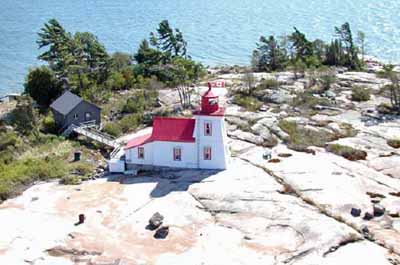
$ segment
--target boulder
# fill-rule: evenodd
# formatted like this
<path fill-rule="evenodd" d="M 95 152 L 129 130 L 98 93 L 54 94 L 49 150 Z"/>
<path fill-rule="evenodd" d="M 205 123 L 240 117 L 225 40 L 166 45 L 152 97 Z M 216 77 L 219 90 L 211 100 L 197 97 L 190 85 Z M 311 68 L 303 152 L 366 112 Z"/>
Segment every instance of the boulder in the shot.
<path fill-rule="evenodd" d="M 273 147 L 277 145 L 278 142 L 276 137 L 272 134 L 268 128 L 259 123 L 257 123 L 251 127 L 251 130 L 257 135 L 262 137 L 264 141 L 263 144 L 263 146 L 269 147 Z"/>
<path fill-rule="evenodd" d="M 381 205 L 379 204 L 375 204 L 373 207 L 373 212 L 375 217 L 379 217 L 384 215 L 385 211 L 385 208 Z"/>
<path fill-rule="evenodd" d="M 371 218 L 372 220 L 374 216 L 372 216 L 374 215 L 368 212 L 367 211 L 364 215 L 363 219 L 367 221 L 371 220 Z"/>
<path fill-rule="evenodd" d="M 264 138 L 258 135 L 255 135 L 249 132 L 245 132 L 240 130 L 237 130 L 229 133 L 228 134 L 229 136 L 233 138 L 248 142 L 258 145 L 262 145 L 264 142 Z"/>
<path fill-rule="evenodd" d="M 361 214 L 361 209 L 356 208 L 352 208 L 351 211 L 351 215 L 354 217 L 359 217 Z"/>
<path fill-rule="evenodd" d="M 155 231 L 154 238 L 159 239 L 164 239 L 168 236 L 169 232 L 169 226 L 164 226 L 160 227 L 156 232 Z"/>
<path fill-rule="evenodd" d="M 149 220 L 149 228 L 152 230 L 154 230 L 161 226 L 162 222 L 163 222 L 164 218 L 160 213 L 156 212 Z"/>
<path fill-rule="evenodd" d="M 263 97 L 263 100 L 269 102 L 277 104 L 289 103 L 293 98 L 293 96 L 289 94 L 290 93 L 284 90 L 277 90 L 267 94 Z"/>

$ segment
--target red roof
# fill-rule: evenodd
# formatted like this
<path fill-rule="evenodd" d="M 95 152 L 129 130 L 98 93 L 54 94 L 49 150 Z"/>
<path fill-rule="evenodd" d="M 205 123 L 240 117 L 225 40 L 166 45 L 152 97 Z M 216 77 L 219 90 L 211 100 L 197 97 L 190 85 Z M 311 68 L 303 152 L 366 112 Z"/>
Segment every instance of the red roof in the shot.
<path fill-rule="evenodd" d="M 195 119 L 187 118 L 156 117 L 155 117 L 153 121 L 153 130 L 151 135 L 140 136 L 129 141 L 126 146 L 125 149 L 133 148 L 150 142 L 157 141 L 180 142 L 195 142 L 195 138 L 193 138 L 193 133 L 195 125 Z"/>
<path fill-rule="evenodd" d="M 152 134 L 145 134 L 147 135 L 139 136 L 129 141 L 125 147 L 125 149 L 128 149 L 136 147 L 144 144 L 150 141 L 151 135 Z"/>

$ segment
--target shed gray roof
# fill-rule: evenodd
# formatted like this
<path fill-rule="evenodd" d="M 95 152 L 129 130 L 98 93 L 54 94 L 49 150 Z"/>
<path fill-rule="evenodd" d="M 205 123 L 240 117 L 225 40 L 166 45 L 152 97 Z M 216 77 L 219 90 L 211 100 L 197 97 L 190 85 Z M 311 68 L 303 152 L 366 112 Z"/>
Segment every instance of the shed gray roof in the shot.
<path fill-rule="evenodd" d="M 51 108 L 64 115 L 68 114 L 71 111 L 79 104 L 83 101 L 83 99 L 69 91 L 65 91 L 63 95 L 62 95 L 53 102 L 50 106 Z"/>

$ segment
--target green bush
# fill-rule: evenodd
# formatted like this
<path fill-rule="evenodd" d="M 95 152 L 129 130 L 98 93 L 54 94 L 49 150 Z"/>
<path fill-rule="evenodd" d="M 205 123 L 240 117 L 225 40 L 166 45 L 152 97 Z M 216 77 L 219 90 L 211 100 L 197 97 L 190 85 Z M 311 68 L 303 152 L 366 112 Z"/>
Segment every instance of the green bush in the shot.
<path fill-rule="evenodd" d="M 57 127 L 54 119 L 52 115 L 50 114 L 51 115 L 47 115 L 42 121 L 42 131 L 46 133 L 50 133 L 54 134 L 57 133 Z"/>
<path fill-rule="evenodd" d="M 4 164 L 0 165 L 0 199 L 4 200 L 15 193 L 20 186 L 24 185 L 28 185 L 33 182 L 39 180 L 46 180 L 56 178 L 61 178 L 67 175 L 67 170 L 66 166 L 65 161 L 58 159 L 54 159 L 48 158 L 46 159 L 32 159 L 18 160 L 6 165 Z"/>
<path fill-rule="evenodd" d="M 277 89 L 278 88 L 280 83 L 277 80 L 273 79 L 264 79 L 266 80 L 262 80 L 260 84 L 257 86 L 257 90 L 273 89 Z"/>
<path fill-rule="evenodd" d="M 263 103 L 254 97 L 249 96 L 245 96 L 241 94 L 237 94 L 234 98 L 234 103 L 245 108 L 246 110 L 251 111 L 255 111 L 259 110 Z"/>
<path fill-rule="evenodd" d="M 361 102 L 370 100 L 371 95 L 369 90 L 362 87 L 356 86 L 352 88 L 352 92 L 351 99 L 353 101 Z"/>
<path fill-rule="evenodd" d="M 60 184 L 67 185 L 78 185 L 82 183 L 82 179 L 80 177 L 76 176 L 64 176 L 64 177 L 60 179 Z"/>
<path fill-rule="evenodd" d="M 400 139 L 391 139 L 387 141 L 387 144 L 392 147 L 396 149 L 399 149 L 400 147 Z"/>
<path fill-rule="evenodd" d="M 278 125 L 285 132 L 290 136 L 286 141 L 289 148 L 296 151 L 305 151 L 308 147 L 312 146 L 321 147 L 325 147 L 326 143 L 337 139 L 337 136 L 334 134 L 324 130 L 316 130 L 308 129 L 295 123 L 291 121 L 281 120 Z"/>
<path fill-rule="evenodd" d="M 126 133 L 135 129 L 140 125 L 143 119 L 143 116 L 139 114 L 128 114 L 130 115 L 126 115 L 119 121 L 119 125 L 123 133 Z"/>
<path fill-rule="evenodd" d="M 364 160 L 366 159 L 367 155 L 366 151 L 359 150 L 348 146 L 344 146 L 339 144 L 331 144 L 326 147 L 326 150 L 335 154 L 343 157 L 351 161 Z"/>
<path fill-rule="evenodd" d="M 103 131 L 108 134 L 116 137 L 121 135 L 122 133 L 121 127 L 120 127 L 118 123 L 110 122 L 103 127 Z"/>
<path fill-rule="evenodd" d="M 145 101 L 143 96 L 139 96 L 134 98 L 129 98 L 126 102 L 122 108 L 122 111 L 125 113 L 141 113 L 144 111 L 145 107 Z"/>
<path fill-rule="evenodd" d="M 291 104 L 294 107 L 298 107 L 307 109 L 311 109 L 318 105 L 326 106 L 330 106 L 331 102 L 327 98 L 317 97 L 307 92 L 303 92 L 305 93 L 300 93 L 296 95 Z"/>

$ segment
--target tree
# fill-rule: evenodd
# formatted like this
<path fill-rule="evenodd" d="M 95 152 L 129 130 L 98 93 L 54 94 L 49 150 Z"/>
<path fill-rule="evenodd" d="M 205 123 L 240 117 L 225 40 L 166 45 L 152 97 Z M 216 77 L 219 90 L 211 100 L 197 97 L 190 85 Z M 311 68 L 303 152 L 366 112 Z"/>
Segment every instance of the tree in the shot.
<path fill-rule="evenodd" d="M 173 59 L 171 67 L 168 65 L 171 76 L 171 78 L 167 85 L 169 85 L 176 88 L 178 92 L 180 100 L 181 106 L 184 108 L 189 108 L 191 105 L 191 97 L 193 90 L 191 86 L 197 82 L 202 75 L 206 74 L 202 65 L 191 60 L 180 57 L 177 57 Z"/>
<path fill-rule="evenodd" d="M 54 71 L 58 79 L 73 80 L 70 84 L 72 88 L 75 92 L 80 94 L 83 90 L 88 89 L 87 84 L 103 83 L 108 78 L 108 71 L 109 57 L 103 45 L 98 40 L 96 36 L 88 32 L 78 32 L 73 35 L 64 29 L 57 20 L 51 18 L 44 26 L 38 34 L 39 38 L 37 41 L 39 49 L 48 48 L 38 58 L 49 63 L 49 67 Z"/>
<path fill-rule="evenodd" d="M 41 67 L 30 69 L 24 85 L 25 87 L 25 93 L 31 97 L 40 105 L 48 107 L 62 92 L 62 88 L 61 84 L 57 80 L 56 76 L 52 70 L 45 66 L 41 66 Z"/>
<path fill-rule="evenodd" d="M 135 61 L 140 65 L 142 66 L 142 69 L 140 69 L 143 75 L 148 76 L 149 74 L 149 68 L 155 65 L 165 64 L 167 62 L 165 57 L 163 53 L 161 51 L 151 48 L 148 41 L 147 40 L 143 40 L 140 45 L 138 49 L 138 50 L 134 56 Z"/>
<path fill-rule="evenodd" d="M 133 59 L 131 55 L 127 53 L 121 52 L 116 52 L 111 55 L 110 62 L 111 68 L 116 71 L 121 71 L 127 67 L 131 66 L 133 63 Z"/>
<path fill-rule="evenodd" d="M 385 86 L 383 90 L 389 91 L 391 103 L 394 110 L 400 113 L 400 80 L 399 73 L 395 72 L 394 69 L 394 65 L 390 64 L 386 65 L 384 65 L 383 70 L 379 75 L 382 77 L 387 78 L 391 80 L 391 84 Z"/>
<path fill-rule="evenodd" d="M 289 40 L 290 40 L 292 44 L 292 48 L 294 49 L 295 53 L 294 55 L 297 60 L 302 60 L 303 62 L 307 62 L 307 58 L 311 57 L 314 55 L 313 44 L 312 42 L 308 41 L 304 33 L 300 32 L 295 26 L 294 28 L 294 32 L 289 36 Z"/>
<path fill-rule="evenodd" d="M 243 83 L 247 90 L 247 94 L 250 95 L 252 95 L 256 87 L 256 84 L 257 80 L 255 76 L 251 71 L 248 71 L 243 74 L 241 79 Z"/>
<path fill-rule="evenodd" d="M 49 63 L 50 68 L 59 76 L 66 76 L 65 70 L 71 59 L 70 56 L 71 34 L 66 31 L 56 19 L 50 19 L 43 27 L 38 34 L 39 38 L 37 41 L 40 49 L 48 47 L 48 50 L 39 55 L 38 58 Z"/>
<path fill-rule="evenodd" d="M 187 48 L 187 42 L 184 40 L 182 32 L 178 29 L 173 30 L 169 24 L 168 20 L 163 20 L 160 24 L 156 32 L 151 32 L 150 37 L 150 41 L 152 45 L 163 52 L 168 54 L 173 57 L 180 56 L 186 58 Z"/>
<path fill-rule="evenodd" d="M 28 96 L 29 97 L 24 97 L 19 100 L 16 107 L 11 114 L 11 123 L 15 126 L 16 130 L 25 135 L 33 134 L 34 136 L 38 136 L 38 115 L 34 108 L 33 109 L 33 104 L 32 99 Z"/>
<path fill-rule="evenodd" d="M 346 66 L 348 66 L 352 69 L 359 69 L 361 66 L 361 64 L 358 57 L 358 53 L 356 45 L 354 43 L 352 33 L 349 22 L 345 22 L 339 29 L 339 27 L 335 27 L 335 31 L 338 36 L 339 36 L 339 40 L 343 43 L 344 43 L 346 52 L 345 54 L 346 62 Z"/>
<path fill-rule="evenodd" d="M 358 31 L 357 36 L 357 40 L 360 47 L 360 49 L 362 57 L 362 62 L 364 62 L 365 52 L 365 33 L 361 31 Z"/>
<path fill-rule="evenodd" d="M 256 66 L 257 70 L 262 71 L 273 71 L 280 70 L 284 69 L 287 59 L 285 55 L 285 52 L 280 46 L 274 37 L 275 36 L 270 36 L 267 38 L 262 36 L 257 44 L 257 48 L 253 52 L 253 60 L 256 61 Z"/>
<path fill-rule="evenodd" d="M 307 69 L 307 65 L 301 60 L 297 59 L 292 59 L 290 63 L 290 67 L 293 72 L 294 76 L 295 79 L 302 78 L 304 78 L 306 69 Z"/>

